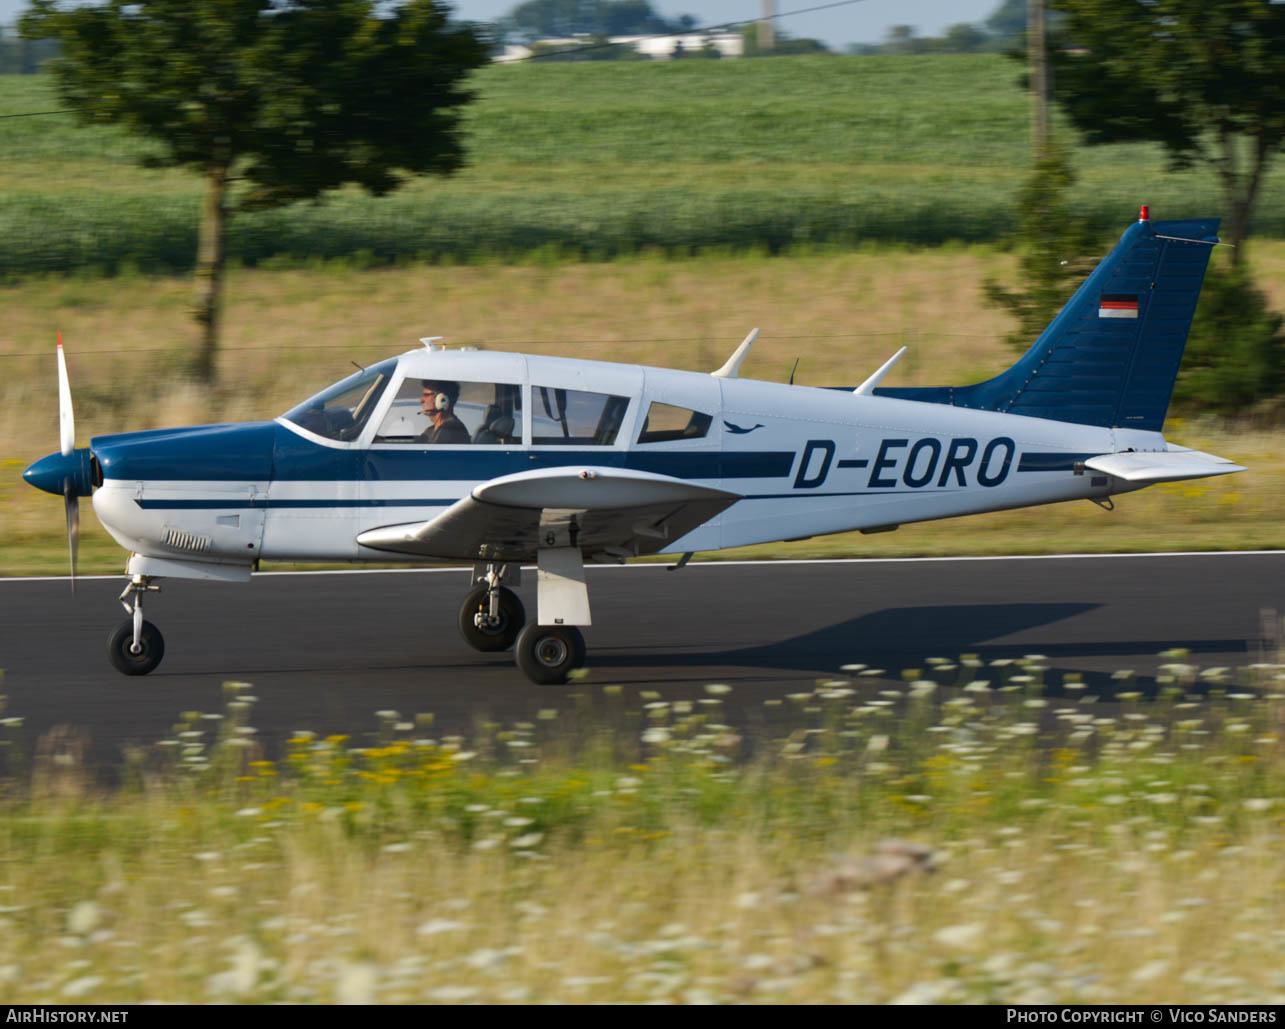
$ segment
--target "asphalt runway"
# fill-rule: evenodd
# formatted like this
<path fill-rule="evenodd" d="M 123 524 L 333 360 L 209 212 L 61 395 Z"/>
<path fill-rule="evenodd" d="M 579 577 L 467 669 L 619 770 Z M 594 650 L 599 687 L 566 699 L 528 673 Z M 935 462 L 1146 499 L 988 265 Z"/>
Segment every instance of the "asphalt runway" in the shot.
<path fill-rule="evenodd" d="M 249 681 L 258 700 L 251 721 L 270 754 L 294 729 L 348 733 L 358 742 L 378 727 L 377 710 L 434 714 L 434 733 L 468 732 L 481 718 L 505 723 L 534 718 L 541 708 L 569 708 L 579 693 L 601 697 L 605 684 L 623 686 L 623 704 L 639 706 L 639 692 L 655 690 L 668 700 L 701 697 L 706 683 L 728 683 L 728 719 L 754 719 L 766 700 L 809 689 L 850 662 L 887 669 L 891 680 L 930 657 L 975 653 L 985 660 L 1036 653 L 1046 656 L 1050 682 L 1079 671 L 1093 692 L 1110 694 L 1112 671 L 1133 668 L 1146 689 L 1166 649 L 1185 645 L 1200 666 L 1240 666 L 1259 660 L 1280 641 L 1264 630 L 1264 612 L 1285 613 L 1285 552 L 1235 554 L 690 565 L 674 573 L 657 564 L 589 569 L 594 625 L 587 630 L 589 677 L 566 686 L 538 687 L 527 682 L 507 655 L 478 654 L 463 644 L 454 623 L 469 580 L 465 570 L 259 575 L 248 585 L 163 580 L 163 593 L 148 595 L 145 611 L 166 636 L 165 660 L 150 677 L 124 678 L 107 664 L 106 639 L 125 614 L 116 600 L 125 578 L 82 579 L 73 599 L 65 579 L 0 581 L 4 716 L 23 718 L 19 732 L 29 755 L 47 734 L 84 739 L 96 767 L 117 765 L 125 744 L 149 745 L 168 735 L 180 711 L 221 712 L 224 680 Z M 535 574 L 528 570 L 519 591 L 534 618 Z M 876 679 L 860 679 L 862 689 L 887 688 Z"/>

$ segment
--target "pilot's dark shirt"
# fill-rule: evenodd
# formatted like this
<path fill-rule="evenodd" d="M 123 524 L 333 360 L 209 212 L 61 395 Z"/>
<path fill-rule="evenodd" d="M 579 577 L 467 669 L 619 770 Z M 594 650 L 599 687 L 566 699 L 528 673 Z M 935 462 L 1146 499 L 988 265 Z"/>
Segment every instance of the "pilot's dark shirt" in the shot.
<path fill-rule="evenodd" d="M 453 415 L 449 415 L 438 427 L 431 427 L 420 436 L 420 441 L 429 444 L 470 444 L 470 436 L 466 426 L 457 418 Z"/>

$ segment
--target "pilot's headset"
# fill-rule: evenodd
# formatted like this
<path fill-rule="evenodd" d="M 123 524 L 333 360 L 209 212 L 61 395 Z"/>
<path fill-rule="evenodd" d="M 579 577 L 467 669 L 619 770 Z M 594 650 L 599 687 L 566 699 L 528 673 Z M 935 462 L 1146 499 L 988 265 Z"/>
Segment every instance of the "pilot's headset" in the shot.
<path fill-rule="evenodd" d="M 437 382 L 433 380 L 426 380 L 423 385 L 434 390 L 435 394 L 434 403 L 435 409 L 440 412 L 449 412 L 454 406 L 454 392 L 448 384 Z"/>

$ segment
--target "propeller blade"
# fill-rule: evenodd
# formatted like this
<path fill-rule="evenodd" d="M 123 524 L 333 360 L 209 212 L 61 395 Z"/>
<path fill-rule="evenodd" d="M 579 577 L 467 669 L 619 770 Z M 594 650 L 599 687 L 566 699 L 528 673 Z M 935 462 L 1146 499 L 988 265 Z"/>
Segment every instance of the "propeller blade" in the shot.
<path fill-rule="evenodd" d="M 64 496 L 70 559 L 72 593 L 75 594 L 75 587 L 80 529 L 79 503 L 77 496 L 69 490 Z"/>
<path fill-rule="evenodd" d="M 59 392 L 60 451 L 63 456 L 71 454 L 74 448 L 75 428 L 69 382 L 60 333 L 59 331 L 57 349 Z"/>

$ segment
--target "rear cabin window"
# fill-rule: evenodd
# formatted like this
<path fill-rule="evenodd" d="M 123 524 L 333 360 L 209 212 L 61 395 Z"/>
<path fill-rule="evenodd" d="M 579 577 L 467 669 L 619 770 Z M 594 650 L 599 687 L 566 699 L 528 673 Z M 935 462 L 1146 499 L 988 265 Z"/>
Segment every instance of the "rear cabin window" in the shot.
<path fill-rule="evenodd" d="M 426 393 L 431 408 L 436 409 L 436 395 L 441 393 L 448 397 L 457 390 L 458 394 L 449 405 L 449 415 L 462 424 L 462 428 L 448 428 L 438 434 L 437 442 L 471 443 L 477 445 L 520 445 L 522 430 L 521 388 L 514 384 L 409 378 L 402 383 L 375 437 L 375 443 L 424 444 L 434 442 L 434 424 L 424 409 Z"/>
<path fill-rule="evenodd" d="M 654 401 L 649 408 L 638 439 L 639 444 L 655 443 L 704 438 L 707 434 L 712 420 L 712 415 Z"/>
<path fill-rule="evenodd" d="M 614 444 L 628 407 L 629 398 L 605 394 L 541 386 L 532 386 L 532 418 L 533 442 L 538 445 L 597 445 L 608 446 Z"/>

